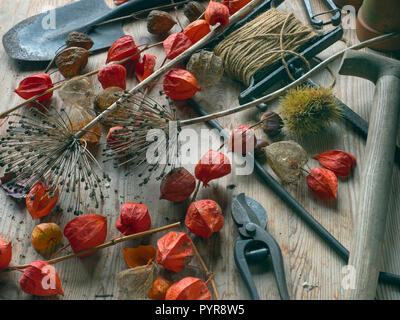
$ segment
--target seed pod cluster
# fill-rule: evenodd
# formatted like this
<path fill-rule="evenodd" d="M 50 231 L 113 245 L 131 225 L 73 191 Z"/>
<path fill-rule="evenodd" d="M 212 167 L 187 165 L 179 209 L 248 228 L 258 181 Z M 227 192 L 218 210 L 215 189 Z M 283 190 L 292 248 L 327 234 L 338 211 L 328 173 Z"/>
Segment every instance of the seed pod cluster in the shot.
<path fill-rule="evenodd" d="M 149 33 L 159 35 L 164 34 L 171 30 L 172 28 L 176 23 L 176 22 L 170 14 L 166 12 L 158 10 L 152 10 L 149 14 L 147 18 L 147 28 Z"/>
<path fill-rule="evenodd" d="M 79 72 L 85 68 L 88 62 L 88 58 L 90 54 L 89 50 L 79 47 L 68 47 L 67 49 L 63 50 L 60 54 L 56 56 L 55 61 L 57 67 L 62 75 L 66 78 L 70 78 L 75 76 L 79 74 Z"/>

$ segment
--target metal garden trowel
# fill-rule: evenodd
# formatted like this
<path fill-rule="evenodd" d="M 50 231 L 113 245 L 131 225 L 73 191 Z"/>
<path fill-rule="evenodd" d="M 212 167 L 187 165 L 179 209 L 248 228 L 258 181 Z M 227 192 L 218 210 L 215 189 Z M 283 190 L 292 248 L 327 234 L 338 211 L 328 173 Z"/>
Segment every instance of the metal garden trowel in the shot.
<path fill-rule="evenodd" d="M 91 51 L 97 51 L 111 46 L 114 41 L 124 35 L 121 21 L 111 23 L 98 26 L 96 25 L 102 22 L 119 17 L 125 16 L 139 11 L 148 9 L 153 7 L 171 4 L 171 0 L 132 0 L 120 6 L 113 9 L 109 8 L 103 0 L 80 0 L 68 5 L 51 10 L 29 18 L 21 22 L 8 31 L 3 37 L 3 45 L 8 55 L 13 59 L 31 61 L 50 61 L 54 56 L 56 51 L 65 44 L 66 36 L 73 31 L 78 31 L 88 34 L 94 42 L 94 46 Z M 175 0 L 176 3 L 182 0 Z"/>

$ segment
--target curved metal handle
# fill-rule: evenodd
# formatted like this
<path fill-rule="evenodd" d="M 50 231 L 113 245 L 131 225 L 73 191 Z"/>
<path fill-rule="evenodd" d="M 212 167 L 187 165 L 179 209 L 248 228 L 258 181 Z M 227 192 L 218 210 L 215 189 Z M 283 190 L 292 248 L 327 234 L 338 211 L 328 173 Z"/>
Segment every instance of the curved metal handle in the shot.
<path fill-rule="evenodd" d="M 244 240 L 238 238 L 235 243 L 234 250 L 234 257 L 236 264 L 243 279 L 249 291 L 250 295 L 253 300 L 260 300 L 255 284 L 252 278 L 245 255 L 246 246 L 253 241 L 252 239 Z"/>

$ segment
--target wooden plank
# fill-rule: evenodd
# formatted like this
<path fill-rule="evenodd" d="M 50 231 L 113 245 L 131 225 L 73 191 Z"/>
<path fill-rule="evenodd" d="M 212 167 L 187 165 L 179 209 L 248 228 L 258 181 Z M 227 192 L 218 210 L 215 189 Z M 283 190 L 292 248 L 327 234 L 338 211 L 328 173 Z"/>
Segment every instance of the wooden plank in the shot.
<path fill-rule="evenodd" d="M 269 216 L 268 230 L 276 238 L 282 249 L 289 289 L 294 299 L 340 299 L 341 271 L 344 263 L 292 212 L 255 175 L 247 176 L 229 175 L 200 192 L 198 198 L 212 198 L 220 204 L 224 213 L 225 225 L 222 231 L 207 240 L 194 239 L 210 270 L 214 272 L 220 296 L 225 299 L 250 299 L 236 268 L 233 258 L 233 245 L 238 233 L 230 216 L 230 200 L 233 193 L 245 192 L 265 206 Z M 338 200 L 336 204 L 327 205 L 310 196 L 305 183 L 288 187 L 289 192 L 327 228 L 347 248 L 351 243 L 354 215 L 358 204 L 363 153 L 366 143 L 342 124 L 334 126 L 318 138 L 299 141 L 311 155 L 333 148 L 346 150 L 356 155 L 359 162 L 353 176 L 347 180 L 340 181 Z M 120 245 L 105 250 L 83 260 L 76 259 L 64 262 L 56 266 L 62 280 L 66 299 L 94 299 L 97 294 L 113 295 L 106 300 L 120 297 L 115 279 L 116 274 L 126 268 Z M 142 202 L 149 206 L 154 227 L 184 219 L 188 202 L 175 205 L 164 200 L 158 201 L 159 184 L 153 181 L 141 189 L 135 176 L 124 177 L 124 169 L 113 169 L 112 164 L 105 164 L 105 170 L 113 176 L 106 204 L 94 212 L 106 215 L 109 224 L 108 239 L 120 235 L 114 227 L 122 204 L 126 201 Z M 13 242 L 13 264 L 24 264 L 40 258 L 30 245 L 30 235 L 37 222 L 32 221 L 24 206 L 15 202 L 0 192 L 0 236 Z M 384 251 L 384 264 L 382 269 L 389 272 L 400 273 L 400 244 L 399 237 L 400 217 L 397 213 L 400 207 L 399 198 L 399 168 L 395 167 Z M 71 0 L 18 0 L 12 1 L 0 0 L 0 36 L 20 20 L 45 10 L 72 2 Z M 22 100 L 11 92 L 19 81 L 31 73 L 41 71 L 30 65 L 14 62 L 6 56 L 4 50 L 0 50 L 0 112 Z M 361 78 L 338 77 L 335 89 L 337 96 L 368 120 L 374 86 Z M 237 97 L 244 86 L 225 77 L 223 83 L 213 88 L 208 88 L 196 95 L 196 100 L 210 112 L 223 109 L 238 104 Z M 270 265 L 254 269 L 254 277 L 261 299 L 280 299 Z M 18 286 L 19 272 L 0 274 L 0 299 L 38 299 L 22 293 Z M 253 110 L 221 119 L 221 124 L 229 130 L 241 123 L 252 123 L 258 120 L 260 112 Z M 156 37 L 149 35 L 143 21 L 126 24 L 125 32 L 138 40 L 145 36 L 155 41 Z M 307 22 L 301 0 L 285 2 L 280 8 L 294 13 L 302 22 Z M 395 287 L 381 285 L 378 289 L 378 299 L 400 299 L 400 294 Z M 57 222 L 62 228 L 72 217 L 67 214 L 54 213 L 39 222 Z M 87 71 L 104 65 L 106 53 L 91 56 Z M 121 246 L 134 247 L 141 243 L 155 244 L 161 233 L 138 241 L 132 241 Z M 338 43 L 321 54 L 323 58 L 344 47 L 344 43 Z M 193 117 L 194 113 L 187 107 L 179 107 L 180 118 Z M 159 66 L 164 58 L 162 48 L 154 48 L 149 52 L 157 55 Z M 324 72 L 314 79 L 327 85 L 330 81 L 329 74 Z M 356 42 L 355 30 L 346 30 L 345 36 L 351 44 Z M 311 290 L 303 287 L 304 282 L 319 286 Z M 160 102 L 164 99 L 158 95 L 159 85 L 152 93 Z M 133 87 L 136 81 L 132 75 L 128 82 L 128 87 Z M 192 127 L 198 131 L 207 126 L 197 125 Z M 317 166 L 316 160 L 309 160 L 309 166 Z M 93 77 L 97 93 L 101 87 Z M 55 73 L 52 78 L 56 81 L 62 77 Z M 263 131 L 256 133 L 259 138 L 265 137 Z M 181 17 L 182 24 L 187 25 L 187 18 Z M 270 109 L 276 108 L 278 102 L 273 102 Z M 186 167 L 193 173 L 194 164 Z M 315 5 L 316 11 L 324 8 L 320 5 Z M 218 145 L 217 137 L 213 136 L 213 142 Z M 338 62 L 331 66 L 337 71 Z M 232 191 L 228 185 L 236 185 Z M 198 268 L 195 260 L 191 263 Z"/>

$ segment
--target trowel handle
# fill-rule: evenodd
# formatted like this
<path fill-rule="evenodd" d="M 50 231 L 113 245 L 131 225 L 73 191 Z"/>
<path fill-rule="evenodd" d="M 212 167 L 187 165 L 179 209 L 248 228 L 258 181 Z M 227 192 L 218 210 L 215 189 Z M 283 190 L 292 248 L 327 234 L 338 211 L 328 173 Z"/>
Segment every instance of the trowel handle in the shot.
<path fill-rule="evenodd" d="M 171 0 L 131 0 L 117 7 L 108 13 L 88 23 L 84 28 L 87 28 L 103 22 L 109 20 L 129 15 L 135 12 L 148 9 L 159 6 L 171 4 Z M 176 3 L 182 2 L 184 0 L 175 0 Z"/>
<path fill-rule="evenodd" d="M 392 172 L 396 141 L 400 106 L 400 78 L 393 75 L 384 75 L 377 80 L 372 108 L 369 130 L 362 171 L 361 184 L 362 189 L 359 200 L 359 205 L 355 219 L 355 231 L 350 254 L 349 265 L 354 267 L 356 279 L 355 289 L 349 289 L 346 293 L 346 297 L 350 299 L 374 299 L 382 260 L 382 247 L 388 212 L 388 204 L 391 191 Z"/>

